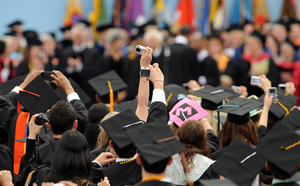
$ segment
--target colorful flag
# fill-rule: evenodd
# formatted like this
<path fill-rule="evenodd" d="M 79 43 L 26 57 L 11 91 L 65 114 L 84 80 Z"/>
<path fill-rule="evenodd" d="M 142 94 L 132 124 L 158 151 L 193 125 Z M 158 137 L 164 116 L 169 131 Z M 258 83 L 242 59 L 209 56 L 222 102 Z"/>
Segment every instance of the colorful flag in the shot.
<path fill-rule="evenodd" d="M 129 16 L 129 20 L 131 24 L 134 24 L 138 16 L 144 16 L 143 12 L 143 8 L 142 1 L 140 0 L 131 0 L 131 3 Z"/>
<path fill-rule="evenodd" d="M 188 25 L 192 27 L 190 28 L 194 28 L 194 23 L 193 25 L 194 19 L 194 13 L 193 4 L 193 0 L 180 0 L 176 10 L 179 16 L 179 25 Z"/>
<path fill-rule="evenodd" d="M 271 22 L 275 22 L 279 20 L 280 20 L 283 6 L 284 0 L 266 0 L 267 5 L 269 12 L 269 18 Z"/>
<path fill-rule="evenodd" d="M 244 12 L 245 12 L 244 18 L 245 16 L 246 21 L 251 22 L 253 22 L 253 11 L 252 11 L 253 9 L 252 4 L 252 0 L 245 0 L 244 6 L 245 10 Z"/>
<path fill-rule="evenodd" d="M 240 0 L 234 0 L 233 8 L 230 15 L 230 25 L 238 25 L 240 22 Z"/>
<path fill-rule="evenodd" d="M 211 0 L 210 7 L 210 14 L 209 18 L 210 22 L 213 22 L 214 20 L 215 15 L 217 12 L 218 8 L 219 0 Z"/>
<path fill-rule="evenodd" d="M 296 13 L 292 3 L 290 0 L 285 0 L 283 6 L 281 17 L 286 16 L 290 19 L 295 19 L 296 17 Z"/>
<path fill-rule="evenodd" d="M 83 17 L 82 3 L 81 0 L 68 0 L 66 4 L 66 12 L 64 20 L 64 25 L 67 26 L 68 26 L 80 21 Z"/>
<path fill-rule="evenodd" d="M 268 8 L 267 8 L 265 0 L 253 0 L 253 15 L 254 21 L 256 28 L 260 28 L 265 21 L 269 19 L 268 12 Z"/>

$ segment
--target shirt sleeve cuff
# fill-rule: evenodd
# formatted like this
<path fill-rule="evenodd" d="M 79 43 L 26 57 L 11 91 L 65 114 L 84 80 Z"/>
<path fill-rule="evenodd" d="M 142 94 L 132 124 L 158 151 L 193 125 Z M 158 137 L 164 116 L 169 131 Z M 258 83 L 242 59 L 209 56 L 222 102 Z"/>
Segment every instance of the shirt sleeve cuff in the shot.
<path fill-rule="evenodd" d="M 69 94 L 67 97 L 68 102 L 70 102 L 74 100 L 80 100 L 80 98 L 77 93 L 74 92 L 74 93 Z"/>
<path fill-rule="evenodd" d="M 76 72 L 81 72 L 83 68 L 83 64 L 81 63 L 79 63 L 76 67 Z"/>
<path fill-rule="evenodd" d="M 95 163 L 102 168 L 102 165 L 98 162 L 94 160 L 94 161 L 91 162 L 94 163 Z"/>
<path fill-rule="evenodd" d="M 70 74 L 74 73 L 69 66 L 66 68 L 66 72 L 69 74 Z"/>
<path fill-rule="evenodd" d="M 152 99 L 151 103 L 156 102 L 161 102 L 165 104 L 166 106 L 165 92 L 163 90 L 159 89 L 154 89 L 153 92 Z"/>
<path fill-rule="evenodd" d="M 19 86 L 15 86 L 12 90 L 12 92 L 14 92 L 18 94 L 20 91 L 21 90 L 22 90 Z"/>

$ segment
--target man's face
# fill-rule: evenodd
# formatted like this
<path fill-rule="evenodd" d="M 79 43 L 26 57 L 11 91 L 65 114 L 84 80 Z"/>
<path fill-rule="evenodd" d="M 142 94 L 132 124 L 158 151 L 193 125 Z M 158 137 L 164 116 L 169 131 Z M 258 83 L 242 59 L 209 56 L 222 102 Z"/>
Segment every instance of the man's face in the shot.
<path fill-rule="evenodd" d="M 84 33 L 83 31 L 78 29 L 75 29 L 71 31 L 71 34 L 72 40 L 74 44 L 79 46 L 80 45 L 83 43 L 84 39 Z"/>

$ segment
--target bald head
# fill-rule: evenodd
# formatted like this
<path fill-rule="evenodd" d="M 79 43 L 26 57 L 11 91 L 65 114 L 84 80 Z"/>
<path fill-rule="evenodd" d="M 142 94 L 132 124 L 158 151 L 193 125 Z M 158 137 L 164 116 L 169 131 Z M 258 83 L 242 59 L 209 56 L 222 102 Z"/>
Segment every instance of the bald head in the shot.
<path fill-rule="evenodd" d="M 202 34 L 200 32 L 196 32 L 192 34 L 190 38 L 190 44 L 192 48 L 196 49 L 197 53 L 198 52 L 202 49 Z"/>

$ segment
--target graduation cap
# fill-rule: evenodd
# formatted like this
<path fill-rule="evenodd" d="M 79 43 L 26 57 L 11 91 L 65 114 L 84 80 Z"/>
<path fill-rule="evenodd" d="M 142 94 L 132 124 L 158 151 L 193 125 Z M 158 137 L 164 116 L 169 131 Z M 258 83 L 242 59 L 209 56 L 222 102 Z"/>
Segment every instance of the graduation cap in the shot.
<path fill-rule="evenodd" d="M 38 76 L 33 80 L 21 91 L 19 93 L 16 98 L 25 108 L 25 109 L 29 111 L 31 115 L 33 115 L 37 113 L 44 113 L 54 104 L 58 101 L 60 100 L 60 98 L 58 94 L 45 82 L 41 76 Z"/>
<path fill-rule="evenodd" d="M 17 32 L 15 31 L 10 31 L 12 32 L 8 32 L 3 35 L 15 37 L 17 36 Z"/>
<path fill-rule="evenodd" d="M 261 35 L 259 32 L 255 31 L 253 32 L 252 32 L 250 36 L 253 37 L 254 37 L 260 40 L 262 43 L 264 45 L 266 41 L 266 36 Z"/>
<path fill-rule="evenodd" d="M 219 116 L 220 118 L 219 117 L 220 123 L 224 125 L 224 124 L 226 120 L 227 116 Z M 218 120 L 218 116 L 214 116 L 217 120 Z"/>
<path fill-rule="evenodd" d="M 265 162 L 264 158 L 257 153 L 250 145 L 244 142 L 238 138 L 235 138 L 232 142 L 214 164 L 212 168 L 214 170 L 223 176 L 230 179 L 240 186 L 249 186 L 255 177 L 260 171 L 264 166 Z"/>
<path fill-rule="evenodd" d="M 4 53 L 6 45 L 4 41 L 0 40 L 0 55 L 2 55 Z"/>
<path fill-rule="evenodd" d="M 100 123 L 101 127 L 102 126 L 109 136 L 120 149 L 132 144 L 132 140 L 130 139 L 126 133 L 126 131 L 135 129 L 135 128 L 139 127 L 145 123 L 139 119 L 131 109 L 128 109 Z"/>
<path fill-rule="evenodd" d="M 23 75 L 23 76 L 16 77 L 12 79 L 7 81 L 0 84 L 0 93 L 1 95 L 5 95 L 9 93 L 15 86 L 18 86 L 23 82 L 27 75 Z"/>
<path fill-rule="evenodd" d="M 269 117 L 271 117 L 277 119 L 281 119 L 284 115 L 289 113 L 290 109 L 292 109 L 297 103 L 297 102 L 291 99 L 292 98 L 287 96 L 281 91 L 277 91 L 277 97 L 278 101 L 276 104 L 272 104 L 269 111 Z M 263 103 L 264 102 L 265 92 L 261 97 L 260 95 L 259 101 Z"/>
<path fill-rule="evenodd" d="M 42 43 L 38 38 L 32 37 L 30 38 L 28 38 L 27 41 L 27 45 L 30 46 L 41 46 L 42 44 Z"/>
<path fill-rule="evenodd" d="M 222 89 L 226 92 L 232 94 L 232 96 L 226 98 L 228 99 L 225 100 L 229 101 L 242 95 L 236 92 L 232 89 L 223 85 L 220 85 L 215 88 Z"/>
<path fill-rule="evenodd" d="M 114 111 L 120 112 L 124 111 L 128 109 L 130 109 L 134 112 L 136 112 L 137 107 L 138 103 L 138 100 L 136 99 L 132 100 L 119 103 L 116 105 L 114 105 Z"/>
<path fill-rule="evenodd" d="M 71 85 L 75 91 L 79 96 L 81 100 L 85 105 L 89 103 L 91 100 L 90 98 L 80 86 L 71 78 L 69 78 L 70 83 Z M 66 96 L 65 90 L 64 92 L 61 88 L 57 87 L 55 90 L 56 93 L 64 100 L 66 100 L 67 94 Z"/>
<path fill-rule="evenodd" d="M 263 105 L 256 108 L 255 109 L 250 111 L 249 114 L 250 112 L 250 117 L 253 118 L 262 112 L 263 106 Z M 247 99 L 257 101 L 260 99 L 255 95 L 250 95 L 252 96 L 248 96 Z"/>
<path fill-rule="evenodd" d="M 243 26 L 242 25 L 238 25 L 237 24 L 230 26 L 227 30 L 228 32 L 233 31 L 238 31 L 236 30 L 241 31 L 243 30 Z"/>
<path fill-rule="evenodd" d="M 218 179 L 202 180 L 200 179 L 197 181 L 198 183 L 194 185 L 205 186 L 239 186 L 230 180 L 231 179 L 225 178 L 227 179 Z"/>
<path fill-rule="evenodd" d="M 100 33 L 108 29 L 113 28 L 114 28 L 114 25 L 110 24 L 108 25 L 101 25 L 97 27 L 97 31 Z"/>
<path fill-rule="evenodd" d="M 126 83 L 124 82 L 114 70 L 107 72 L 89 80 L 88 81 L 88 82 L 95 90 L 100 96 L 108 95 L 109 93 L 110 99 L 110 106 L 111 104 L 110 110 L 113 111 L 113 101 L 114 103 L 113 96 L 113 91 L 117 91 L 123 89 L 127 87 Z"/>
<path fill-rule="evenodd" d="M 285 94 L 285 96 L 286 96 L 292 100 L 296 102 L 297 100 L 298 102 L 299 97 L 298 97 L 294 95 L 290 94 L 284 90 L 280 88 L 277 88 L 277 93 L 279 91 Z"/>
<path fill-rule="evenodd" d="M 27 30 L 23 32 L 23 35 L 26 39 L 31 38 L 38 38 L 38 35 L 36 31 L 34 30 Z"/>
<path fill-rule="evenodd" d="M 297 167 L 300 162 L 300 155 L 299 157 L 300 149 L 300 137 L 288 128 L 282 123 L 278 122 L 272 129 L 260 144 L 257 146 L 256 151 L 274 165 L 287 173 L 291 174 L 296 167 Z"/>
<path fill-rule="evenodd" d="M 52 39 L 56 39 L 56 36 L 54 32 L 49 32 L 49 34 L 54 38 Z"/>
<path fill-rule="evenodd" d="M 221 105 L 223 100 L 227 98 L 232 96 L 233 95 L 227 92 L 223 89 L 218 88 L 208 85 L 205 86 L 205 87 L 199 90 L 193 92 L 192 94 L 202 98 L 201 105 L 204 109 L 212 110 L 216 110 L 219 105 Z"/>
<path fill-rule="evenodd" d="M 61 26 L 60 31 L 64 33 L 66 31 L 67 31 L 71 30 L 72 26 L 64 26 L 66 27 L 62 27 Z"/>
<path fill-rule="evenodd" d="M 218 107 L 218 112 L 224 112 L 228 113 L 227 117 L 228 121 L 229 121 L 236 124 L 243 124 L 247 123 L 250 119 L 250 111 L 264 104 L 261 103 L 261 102 L 244 98 L 236 98 L 234 99 L 228 103 L 225 104 Z"/>
<path fill-rule="evenodd" d="M 173 107 L 179 100 L 180 99 L 185 98 L 188 93 L 186 89 L 184 87 L 174 84 L 171 84 L 164 86 L 165 96 L 166 96 L 167 110 L 170 111 Z"/>
<path fill-rule="evenodd" d="M 12 27 L 21 25 L 24 23 L 22 22 L 23 21 L 17 20 L 13 22 L 8 25 L 8 27 L 12 28 Z"/>
<path fill-rule="evenodd" d="M 281 123 L 282 123 L 292 131 L 295 131 L 300 130 L 300 112 L 299 110 L 295 108 L 296 109 L 294 109 L 286 116 L 282 119 Z"/>
<path fill-rule="evenodd" d="M 195 102 L 188 98 L 186 98 L 181 100 L 173 107 L 173 108 L 169 113 L 170 120 L 172 121 L 179 127 L 185 122 L 189 120 L 199 120 L 207 116 L 209 114 L 196 102 Z"/>
<path fill-rule="evenodd" d="M 155 121 L 154 123 L 149 123 L 138 128 L 128 131 L 127 133 L 139 151 L 141 155 L 150 166 L 160 161 L 170 157 L 175 154 L 185 150 L 181 143 L 174 134 L 171 130 L 169 126 L 162 122 Z"/>

